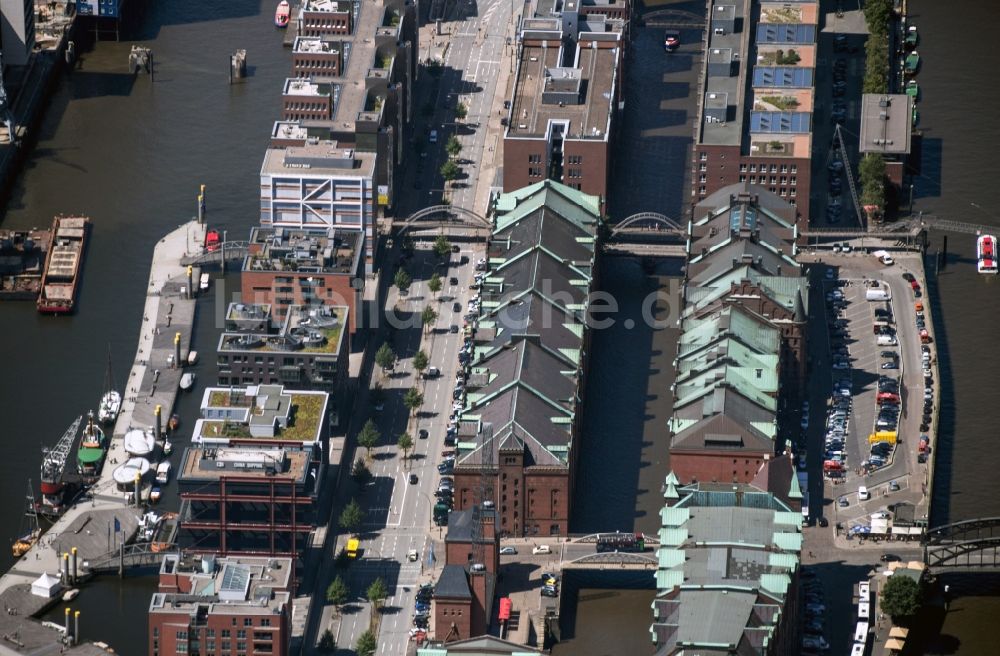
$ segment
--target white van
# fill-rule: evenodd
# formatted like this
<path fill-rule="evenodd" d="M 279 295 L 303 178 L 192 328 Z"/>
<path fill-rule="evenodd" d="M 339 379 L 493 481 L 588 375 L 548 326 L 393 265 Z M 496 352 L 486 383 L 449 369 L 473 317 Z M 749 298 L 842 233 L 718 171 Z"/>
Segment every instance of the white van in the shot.
<path fill-rule="evenodd" d="M 879 250 L 872 253 L 883 265 L 890 266 L 894 264 L 894 260 L 888 252 L 884 250 Z"/>
<path fill-rule="evenodd" d="M 898 341 L 894 335 L 878 335 L 876 339 L 876 344 L 879 346 L 894 346 L 898 344 Z"/>
<path fill-rule="evenodd" d="M 866 289 L 866 301 L 887 301 L 891 299 L 891 294 L 888 288 L 879 286 L 881 287 L 870 287 Z"/>
<path fill-rule="evenodd" d="M 866 486 L 860 486 L 858 489 L 858 495 L 859 501 L 866 501 L 870 499 L 870 494 Z"/>

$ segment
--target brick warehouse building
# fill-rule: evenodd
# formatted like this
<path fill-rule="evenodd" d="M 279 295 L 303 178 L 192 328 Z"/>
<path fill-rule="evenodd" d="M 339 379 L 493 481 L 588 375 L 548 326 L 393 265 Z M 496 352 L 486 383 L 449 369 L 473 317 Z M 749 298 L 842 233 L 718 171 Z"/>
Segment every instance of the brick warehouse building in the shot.
<path fill-rule="evenodd" d="M 553 13 L 551 5 L 533 7 L 532 16 L 522 21 L 513 96 L 505 122 L 504 151 L 504 191 L 512 191 L 548 178 L 601 198 L 602 206 L 607 196 L 610 154 L 622 91 L 624 55 L 627 36 L 629 3 L 617 2 L 608 4 L 613 11 L 597 13 L 600 8 L 586 2 L 581 9 L 573 0 L 562 5 L 561 12 Z"/>
<path fill-rule="evenodd" d="M 292 587 L 292 560 L 287 558 L 230 557 L 198 556 L 166 554 L 160 567 L 157 593 L 152 596 L 148 614 L 149 656 L 173 656 L 177 654 L 243 654 L 247 656 L 284 656 L 289 653 L 291 633 Z"/>
<path fill-rule="evenodd" d="M 589 337 L 585 319 L 589 310 L 589 294 L 593 281 L 600 199 L 548 180 L 499 197 L 496 206 L 497 219 L 489 253 L 489 269 L 483 286 L 481 315 L 473 336 L 474 345 L 463 408 L 458 415 L 458 439 L 455 471 L 455 509 L 461 510 L 472 506 L 483 467 L 488 467 L 493 480 L 498 529 L 504 535 L 563 535 L 567 533 L 578 447 L 580 416 Z"/>
<path fill-rule="evenodd" d="M 813 142 L 812 124 L 813 118 L 819 8 L 815 0 L 755 3 L 750 0 L 709 0 L 708 50 L 704 62 L 698 120 L 692 162 L 692 203 L 696 203 L 723 187 L 742 181 L 762 186 L 795 207 L 800 218 L 809 220 L 810 172 Z"/>

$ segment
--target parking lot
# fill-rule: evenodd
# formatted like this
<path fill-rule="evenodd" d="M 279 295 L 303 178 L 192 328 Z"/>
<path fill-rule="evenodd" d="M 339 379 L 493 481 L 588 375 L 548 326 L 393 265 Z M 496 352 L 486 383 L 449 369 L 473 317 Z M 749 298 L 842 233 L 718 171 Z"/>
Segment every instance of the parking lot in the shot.
<path fill-rule="evenodd" d="M 869 535 L 873 520 L 892 519 L 887 506 L 902 500 L 916 504 L 921 502 L 926 473 L 919 438 L 929 430 L 934 381 L 929 377 L 933 351 L 933 343 L 921 344 L 921 330 L 929 330 L 929 321 L 917 309 L 923 298 L 906 277 L 912 277 L 905 262 L 887 266 L 872 255 L 852 251 L 846 254 L 825 254 L 819 269 L 827 331 L 829 384 L 827 395 L 812 394 L 802 424 L 809 450 L 817 453 L 818 470 L 810 470 L 824 477 L 824 497 L 832 509 L 826 512 L 835 523 L 835 534 Z M 822 511 L 812 513 L 818 519 Z"/>

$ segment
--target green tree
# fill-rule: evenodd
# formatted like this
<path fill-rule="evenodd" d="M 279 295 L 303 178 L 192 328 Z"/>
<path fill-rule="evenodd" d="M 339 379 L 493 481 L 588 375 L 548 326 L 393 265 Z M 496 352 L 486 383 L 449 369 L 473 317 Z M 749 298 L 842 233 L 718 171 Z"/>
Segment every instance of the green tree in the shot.
<path fill-rule="evenodd" d="M 394 277 L 394 284 L 398 289 L 401 295 L 406 295 L 412 283 L 412 279 L 405 269 L 399 268 Z"/>
<path fill-rule="evenodd" d="M 364 485 L 371 477 L 371 473 L 367 466 L 363 457 L 358 457 L 352 466 L 351 477 L 360 485 Z"/>
<path fill-rule="evenodd" d="M 347 602 L 349 595 L 349 588 L 341 576 L 337 575 L 327 588 L 326 593 L 326 601 L 334 605 L 337 612 L 339 613 L 340 607 Z"/>
<path fill-rule="evenodd" d="M 357 641 L 355 649 L 358 656 L 373 656 L 377 648 L 377 640 L 374 634 L 371 630 L 367 630 L 360 635 Z"/>
<path fill-rule="evenodd" d="M 456 105 L 455 112 L 455 116 L 456 120 L 461 121 L 467 117 L 468 111 L 467 107 L 464 103 L 460 102 Z"/>
<path fill-rule="evenodd" d="M 451 135 L 446 143 L 445 148 L 446 151 L 450 157 L 455 158 L 462 152 L 462 146 L 456 135 Z"/>
<path fill-rule="evenodd" d="M 397 356 L 390 345 L 384 342 L 377 351 L 375 357 L 376 364 L 385 372 L 393 369 L 397 361 Z"/>
<path fill-rule="evenodd" d="M 430 306 L 426 306 L 421 314 L 421 321 L 425 330 L 429 330 L 438 317 L 438 313 Z"/>
<path fill-rule="evenodd" d="M 421 374 L 426 369 L 429 364 L 429 358 L 423 350 L 419 350 L 415 355 L 413 359 L 413 368 Z"/>
<path fill-rule="evenodd" d="M 403 400 L 404 404 L 411 413 L 413 412 L 423 404 L 424 397 L 423 396 L 416 387 L 411 387 L 406 393 Z"/>
<path fill-rule="evenodd" d="M 363 512 L 356 500 L 352 499 L 344 508 L 341 513 L 338 520 L 338 525 L 345 531 L 351 534 L 355 534 L 360 529 L 363 519 Z"/>
<path fill-rule="evenodd" d="M 428 287 L 431 292 L 436 296 L 441 290 L 443 285 L 441 277 L 436 271 L 432 276 L 428 282 Z"/>
<path fill-rule="evenodd" d="M 367 455 L 370 459 L 371 455 L 371 449 L 377 445 L 381 437 L 380 431 L 370 418 L 364 425 L 358 436 L 358 444 L 366 449 Z"/>
<path fill-rule="evenodd" d="M 318 649 L 323 653 L 332 653 L 336 651 L 336 644 L 334 636 L 330 629 L 326 629 L 321 636 L 318 645 Z"/>
<path fill-rule="evenodd" d="M 880 605 L 883 612 L 895 619 L 913 616 L 919 610 L 922 600 L 922 592 L 918 583 L 912 579 L 901 575 L 892 575 L 888 580 L 882 590 Z"/>
<path fill-rule="evenodd" d="M 387 586 L 381 577 L 374 580 L 368 587 L 366 591 L 366 597 L 376 611 L 381 608 L 382 604 L 388 595 Z"/>
<path fill-rule="evenodd" d="M 452 160 L 448 159 L 441 167 L 440 172 L 445 181 L 450 182 L 456 179 L 460 175 L 461 171 L 460 167 Z"/>
<path fill-rule="evenodd" d="M 451 245 L 447 238 L 444 234 L 439 234 L 434 241 L 433 248 L 434 253 L 440 258 L 446 258 L 451 251 Z"/>
<path fill-rule="evenodd" d="M 403 460 L 407 459 L 409 450 L 413 448 L 413 438 L 407 433 L 405 432 L 400 434 L 396 445 L 403 454 Z"/>
<path fill-rule="evenodd" d="M 443 65 L 439 60 L 435 59 L 427 63 L 427 70 L 430 75 L 435 78 L 440 76 L 443 70 Z"/>

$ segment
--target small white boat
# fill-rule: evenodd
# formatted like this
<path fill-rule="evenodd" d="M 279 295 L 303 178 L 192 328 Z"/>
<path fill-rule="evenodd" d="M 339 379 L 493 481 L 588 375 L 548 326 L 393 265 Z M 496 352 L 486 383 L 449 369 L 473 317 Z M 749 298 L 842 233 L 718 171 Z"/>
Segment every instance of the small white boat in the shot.
<path fill-rule="evenodd" d="M 997 246 L 997 239 L 994 235 L 984 234 L 977 237 L 977 269 L 980 274 L 998 274 Z"/>
<path fill-rule="evenodd" d="M 157 484 L 164 485 L 168 483 L 171 469 L 171 464 L 167 460 L 158 464 L 155 479 Z"/>
<path fill-rule="evenodd" d="M 281 0 L 277 6 L 274 21 L 277 28 L 285 28 L 288 26 L 290 19 L 290 6 L 287 0 Z"/>
<path fill-rule="evenodd" d="M 150 498 L 151 502 L 156 503 L 160 500 L 161 496 L 161 491 L 159 487 L 152 487 L 150 494 Z"/>
<path fill-rule="evenodd" d="M 187 365 L 194 365 L 198 362 L 199 356 L 197 351 L 189 351 L 187 358 Z"/>
<path fill-rule="evenodd" d="M 201 273 L 199 281 L 199 291 L 208 291 L 210 283 L 210 278 L 208 273 Z"/>
<path fill-rule="evenodd" d="M 172 453 L 172 444 L 169 440 L 165 440 L 163 446 L 163 453 L 168 456 Z"/>
<path fill-rule="evenodd" d="M 122 398 L 120 393 L 114 390 L 110 390 L 103 395 L 100 401 L 98 413 L 98 418 L 102 423 L 107 424 L 114 422 L 118 415 L 121 407 Z"/>
<path fill-rule="evenodd" d="M 194 373 L 186 373 L 181 376 L 179 387 L 180 385 L 180 389 L 187 391 L 191 389 L 194 385 L 196 377 Z"/>
<path fill-rule="evenodd" d="M 79 593 L 79 589 L 74 588 L 65 592 L 62 596 L 62 601 L 69 602 L 73 600 L 77 597 Z"/>

